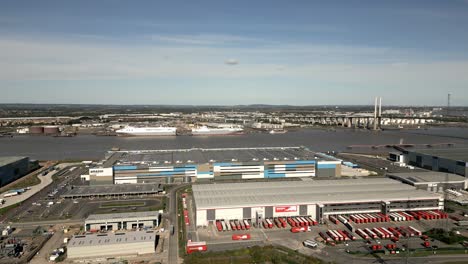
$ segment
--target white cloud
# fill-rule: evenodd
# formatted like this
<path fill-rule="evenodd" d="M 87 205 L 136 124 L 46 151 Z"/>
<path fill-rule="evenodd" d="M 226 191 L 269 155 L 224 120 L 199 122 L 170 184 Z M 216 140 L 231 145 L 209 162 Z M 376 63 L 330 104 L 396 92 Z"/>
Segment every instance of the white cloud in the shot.
<path fill-rule="evenodd" d="M 85 40 L 63 41 L 52 39 L 8 39 L 4 37 L 0 42 L 0 81 L 17 80 L 105 80 L 155 78 L 262 78 L 277 77 L 296 78 L 341 86 L 384 87 L 388 89 L 398 89 L 403 90 L 415 87 L 426 89 L 449 89 L 453 87 L 468 87 L 468 61 L 423 61 L 407 56 L 408 51 L 376 47 L 332 46 L 296 44 L 271 44 L 266 47 L 212 47 L 185 45 L 173 45 L 148 44 L 135 47 L 86 38 Z M 219 67 L 222 61 L 231 65 L 239 64 L 235 67 Z M 227 55 L 233 56 L 233 59 L 226 60 Z"/>
<path fill-rule="evenodd" d="M 153 41 L 163 43 L 173 44 L 192 45 L 214 45 L 231 44 L 249 42 L 261 42 L 262 40 L 256 38 L 252 38 L 234 35 L 220 34 L 196 34 L 192 35 L 151 35 L 150 37 Z"/>
<path fill-rule="evenodd" d="M 240 62 L 236 59 L 234 59 L 230 58 L 232 59 L 227 59 L 225 62 L 225 64 L 230 65 L 236 65 Z"/>

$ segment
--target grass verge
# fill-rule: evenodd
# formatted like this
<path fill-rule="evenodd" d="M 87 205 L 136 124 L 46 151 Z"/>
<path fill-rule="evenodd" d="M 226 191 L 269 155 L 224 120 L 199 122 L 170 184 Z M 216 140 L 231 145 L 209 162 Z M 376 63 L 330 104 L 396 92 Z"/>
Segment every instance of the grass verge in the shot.
<path fill-rule="evenodd" d="M 21 205 L 21 203 L 17 203 L 6 207 L 0 208 L 0 216 L 2 216 L 8 212 L 8 211 L 17 207 Z"/>
<path fill-rule="evenodd" d="M 184 263 L 197 264 L 207 263 L 214 264 L 230 263 L 234 264 L 251 263 L 280 263 L 300 264 L 304 263 L 317 264 L 325 263 L 320 260 L 313 257 L 304 255 L 288 248 L 276 246 L 267 246 L 263 247 L 257 246 L 253 247 L 228 251 L 218 252 L 196 253 L 185 256 Z"/>

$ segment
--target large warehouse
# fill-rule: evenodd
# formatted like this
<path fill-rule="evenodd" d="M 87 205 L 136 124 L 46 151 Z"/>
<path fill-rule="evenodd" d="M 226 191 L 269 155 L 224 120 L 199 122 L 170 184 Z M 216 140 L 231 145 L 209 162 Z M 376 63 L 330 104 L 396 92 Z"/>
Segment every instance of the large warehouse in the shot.
<path fill-rule="evenodd" d="M 67 256 L 71 259 L 93 259 L 99 257 L 131 256 L 149 254 L 155 253 L 156 245 L 156 234 L 152 231 L 134 231 L 136 232 L 99 234 L 81 235 L 73 236 L 67 246 Z"/>
<path fill-rule="evenodd" d="M 0 188 L 7 184 L 25 175 L 29 172 L 30 168 L 29 157 L 0 157 Z"/>
<path fill-rule="evenodd" d="M 316 156 L 314 152 L 302 147 L 272 147 L 270 148 L 240 148 L 218 149 L 192 149 L 141 151 L 121 151 L 111 152 L 103 163 L 104 169 L 96 168 L 90 169 L 90 178 L 93 184 L 98 184 L 101 180 L 107 183 L 111 174 L 115 184 L 186 181 L 203 181 L 253 179 L 272 179 L 294 177 L 334 177 L 341 176 L 341 162 Z M 112 167 L 112 171 L 107 169 Z"/>
<path fill-rule="evenodd" d="M 399 173 L 388 173 L 387 177 L 398 180 L 404 183 L 414 186 L 419 189 L 435 192 L 442 192 L 447 189 L 458 190 L 463 190 L 468 188 L 468 181 L 465 177 L 454 174 L 448 173 L 436 172 L 431 171 L 427 172 L 421 172 Z"/>
<path fill-rule="evenodd" d="M 219 219 L 229 220 L 236 219 L 249 219 L 255 222 L 267 218 L 284 216 L 310 216 L 318 221 L 329 215 L 363 213 L 386 213 L 398 211 L 429 210 L 443 209 L 443 199 L 441 195 L 417 189 L 412 186 L 387 178 L 371 178 L 367 179 L 350 179 L 268 182 L 228 183 L 206 184 L 193 184 L 193 193 L 196 210 L 196 226 L 204 226 Z"/>
<path fill-rule="evenodd" d="M 142 228 L 153 228 L 158 226 L 159 220 L 159 212 L 155 211 L 149 211 L 145 212 L 120 213 L 108 214 L 95 214 L 88 216 L 85 221 L 85 231 L 107 231 L 124 230 L 128 230 Z"/>
<path fill-rule="evenodd" d="M 411 165 L 435 171 L 446 172 L 452 173 L 464 176 L 468 176 L 468 148 L 432 148 L 430 149 L 423 149 L 407 151 L 403 151 L 404 162 Z"/>

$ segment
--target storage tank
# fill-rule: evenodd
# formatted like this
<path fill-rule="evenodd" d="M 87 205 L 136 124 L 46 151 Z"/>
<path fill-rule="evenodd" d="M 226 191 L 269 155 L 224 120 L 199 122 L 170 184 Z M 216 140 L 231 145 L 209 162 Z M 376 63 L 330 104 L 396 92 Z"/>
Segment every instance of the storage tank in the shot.
<path fill-rule="evenodd" d="M 44 134 L 59 134 L 60 132 L 59 127 L 57 126 L 45 126 L 44 129 Z"/>
<path fill-rule="evenodd" d="M 33 126 L 29 128 L 29 133 L 32 134 L 43 134 L 44 132 L 44 127 L 40 126 Z"/>

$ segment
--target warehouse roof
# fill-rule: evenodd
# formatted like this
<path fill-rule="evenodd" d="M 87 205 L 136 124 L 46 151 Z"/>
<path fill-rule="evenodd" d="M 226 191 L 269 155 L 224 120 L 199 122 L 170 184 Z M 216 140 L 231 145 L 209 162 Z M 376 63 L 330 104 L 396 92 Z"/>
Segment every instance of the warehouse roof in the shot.
<path fill-rule="evenodd" d="M 415 187 L 404 184 L 398 181 L 386 178 L 373 178 L 371 179 L 351 179 L 275 182 L 229 183 L 215 184 L 193 185 L 193 192 L 197 209 L 205 209 L 239 207 L 269 206 L 331 203 L 347 202 L 388 201 L 415 199 L 436 199 L 440 197 L 439 195 L 416 189 Z"/>
<path fill-rule="evenodd" d="M 26 157 L 11 156 L 8 156 L 4 157 L 0 157 L 0 166 L 4 166 L 8 164 L 13 163 L 17 161 L 21 160 L 25 158 L 28 158 Z"/>
<path fill-rule="evenodd" d="M 151 218 L 158 218 L 159 216 L 159 212 L 155 211 L 146 211 L 144 212 L 138 212 L 124 213 L 102 214 L 95 214 L 89 215 L 86 221 L 97 221 L 108 220 L 106 221 L 115 220 L 121 220 Z"/>
<path fill-rule="evenodd" d="M 210 149 L 202 149 L 198 148 L 190 149 L 164 150 L 150 150 L 128 151 L 120 151 L 112 152 L 107 160 L 112 162 L 105 162 L 105 166 L 109 166 L 117 164 L 166 164 L 179 163 L 183 164 L 192 163 L 236 162 L 291 160 L 312 160 L 316 157 L 315 153 L 305 148 L 299 147 L 266 147 L 264 148 L 232 148 Z M 322 156 L 320 160 L 329 160 Z"/>
<path fill-rule="evenodd" d="M 420 184 L 448 182 L 465 182 L 465 177 L 454 174 L 441 172 L 429 171 L 427 172 L 421 172 L 399 173 L 392 173 L 388 174 L 389 177 L 395 179 L 404 180 L 416 184 Z"/>
<path fill-rule="evenodd" d="M 160 184 L 128 184 L 126 185 L 111 185 L 89 186 L 75 186 L 73 189 L 69 190 L 61 196 L 65 198 L 79 197 L 83 197 L 113 195 L 125 195 L 148 194 L 153 194 L 158 193 L 164 191 Z"/>
<path fill-rule="evenodd" d="M 430 149 L 416 149 L 409 151 L 423 154 L 430 155 L 453 160 L 462 161 L 468 162 L 468 148 L 434 148 Z"/>
<path fill-rule="evenodd" d="M 68 248 L 75 247 L 82 247 L 97 246 L 117 244 L 139 243 L 146 242 L 155 241 L 156 234 L 152 231 L 133 231 L 135 232 L 119 233 L 94 234 L 88 235 L 79 235 L 73 236 L 67 246 Z"/>

